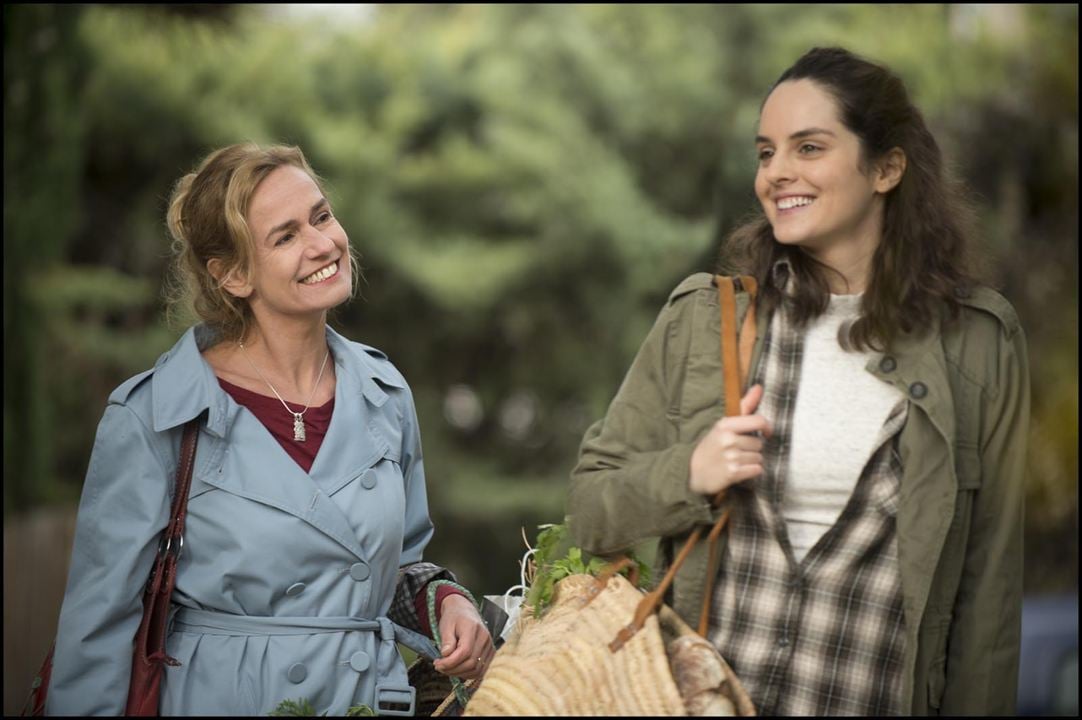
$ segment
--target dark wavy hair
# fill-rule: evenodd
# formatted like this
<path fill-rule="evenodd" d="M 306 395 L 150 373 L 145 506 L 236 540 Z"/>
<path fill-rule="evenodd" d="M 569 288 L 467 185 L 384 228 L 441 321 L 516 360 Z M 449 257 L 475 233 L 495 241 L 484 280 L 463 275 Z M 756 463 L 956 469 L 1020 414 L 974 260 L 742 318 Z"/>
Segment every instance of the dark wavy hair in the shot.
<path fill-rule="evenodd" d="M 881 241 L 873 257 L 870 278 L 862 299 L 861 318 L 839 332 L 839 340 L 846 348 L 885 350 L 895 336 L 927 327 L 936 315 L 948 320 L 959 315 L 959 297 L 964 297 L 976 282 L 970 245 L 975 215 L 960 184 L 946 175 L 939 147 L 919 111 L 912 103 L 902 80 L 891 71 L 840 48 L 812 48 L 778 78 L 769 92 L 785 81 L 807 79 L 821 86 L 836 100 L 841 121 L 861 142 L 861 170 L 865 170 L 895 147 L 904 151 L 908 163 L 900 183 L 886 195 Z M 721 267 L 756 276 L 760 286 L 760 307 L 769 313 L 785 298 L 770 272 L 778 260 L 787 259 L 796 278 L 795 291 L 789 306 L 798 327 L 824 312 L 830 302 L 826 276 L 831 270 L 800 248 L 779 244 L 761 208 L 750 219 L 735 229 L 722 249 Z"/>

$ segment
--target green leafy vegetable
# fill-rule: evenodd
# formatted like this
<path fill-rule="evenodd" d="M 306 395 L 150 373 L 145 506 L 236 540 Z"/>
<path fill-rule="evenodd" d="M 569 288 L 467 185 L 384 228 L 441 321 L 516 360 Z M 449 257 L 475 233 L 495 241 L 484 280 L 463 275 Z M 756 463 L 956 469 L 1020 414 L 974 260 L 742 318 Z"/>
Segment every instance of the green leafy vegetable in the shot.
<path fill-rule="evenodd" d="M 556 583 L 566 577 L 576 574 L 598 575 L 609 563 L 605 558 L 590 556 L 579 548 L 571 545 L 566 524 L 549 524 L 540 526 L 536 542 L 536 550 L 532 559 L 534 566 L 533 579 L 525 602 L 533 608 L 534 617 L 540 618 L 552 604 Z M 639 570 L 639 588 L 646 587 L 650 582 L 650 568 L 632 553 L 627 554 Z M 625 576 L 631 573 L 629 566 L 620 572 Z"/>
<path fill-rule="evenodd" d="M 268 715 L 274 717 L 307 717 L 316 716 L 315 709 L 307 698 L 300 698 L 296 700 L 284 700 L 272 711 Z M 346 717 L 371 716 L 377 715 L 372 708 L 363 704 L 350 707 L 346 713 Z M 321 715 L 326 716 L 327 712 Z"/>

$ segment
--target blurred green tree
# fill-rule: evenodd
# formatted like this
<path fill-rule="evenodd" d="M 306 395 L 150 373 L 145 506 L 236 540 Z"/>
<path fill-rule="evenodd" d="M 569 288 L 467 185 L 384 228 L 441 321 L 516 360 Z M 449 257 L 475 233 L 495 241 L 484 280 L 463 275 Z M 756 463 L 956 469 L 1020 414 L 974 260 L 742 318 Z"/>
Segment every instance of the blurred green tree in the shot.
<path fill-rule="evenodd" d="M 110 6 L 5 10 L 5 150 L 5 261 L 5 460 L 7 500 L 40 502 L 28 479 L 57 474 L 76 495 L 105 396 L 116 383 L 150 365 L 180 331 L 161 324 L 157 290 L 169 250 L 163 220 L 171 184 L 213 147 L 243 140 L 299 144 L 328 182 L 332 203 L 363 257 L 362 296 L 333 319 L 346 334 L 386 350 L 413 385 L 421 418 L 436 536 L 431 557 L 460 569 L 467 583 L 492 593 L 515 582 L 519 529 L 561 520 L 567 476 L 583 431 L 606 407 L 667 293 L 686 273 L 713 268 L 727 232 L 752 208 L 753 142 L 758 109 L 771 81 L 812 45 L 840 44 L 894 66 L 905 78 L 957 170 L 976 189 L 996 281 L 1018 308 L 1030 338 L 1035 396 L 1030 518 L 1052 528 L 1077 528 L 1077 312 L 1043 313 L 1047 303 L 1077 304 L 1077 6 L 520 5 L 380 5 L 364 23 L 278 15 L 268 6 L 218 6 L 206 11 Z M 32 38 L 50 23 L 59 23 L 53 53 L 43 55 Z M 13 205 L 12 188 L 26 188 Z"/>

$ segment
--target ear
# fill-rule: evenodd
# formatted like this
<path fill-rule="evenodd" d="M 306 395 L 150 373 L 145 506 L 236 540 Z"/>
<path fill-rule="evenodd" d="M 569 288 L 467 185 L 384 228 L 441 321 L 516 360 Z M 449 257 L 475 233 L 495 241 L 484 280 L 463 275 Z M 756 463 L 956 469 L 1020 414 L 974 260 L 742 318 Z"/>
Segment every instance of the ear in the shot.
<path fill-rule="evenodd" d="M 216 257 L 207 261 L 207 270 L 217 281 L 219 285 L 232 295 L 239 298 L 248 298 L 252 293 L 254 288 L 239 268 L 235 268 L 225 273 L 222 261 Z"/>
<path fill-rule="evenodd" d="M 894 189 L 900 182 L 905 172 L 907 165 L 907 160 L 904 152 L 901 148 L 895 147 L 888 151 L 877 164 L 874 182 L 874 188 L 877 193 L 884 194 Z"/>

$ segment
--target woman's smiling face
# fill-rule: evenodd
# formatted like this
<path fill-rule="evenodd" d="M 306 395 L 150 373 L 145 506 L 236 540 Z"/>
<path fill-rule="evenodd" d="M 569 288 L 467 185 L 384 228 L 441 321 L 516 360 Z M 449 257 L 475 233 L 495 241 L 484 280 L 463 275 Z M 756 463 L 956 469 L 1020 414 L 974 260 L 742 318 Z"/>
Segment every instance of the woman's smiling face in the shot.
<path fill-rule="evenodd" d="M 254 246 L 253 271 L 248 298 L 255 318 L 266 329 L 268 322 L 273 325 L 276 317 L 320 314 L 349 299 L 351 288 L 351 270 L 347 235 L 332 213 L 328 202 L 313 179 L 303 169 L 286 164 L 271 172 L 258 186 L 250 201 L 247 218 Z"/>
<path fill-rule="evenodd" d="M 841 122 L 837 103 L 830 93 L 814 81 L 802 79 L 783 82 L 774 89 L 763 106 L 756 143 L 759 160 L 755 189 L 776 238 L 782 244 L 800 246 L 816 256 L 853 244 L 854 248 L 878 245 L 882 230 L 883 199 L 875 174 L 864 160 L 860 139 Z"/>

